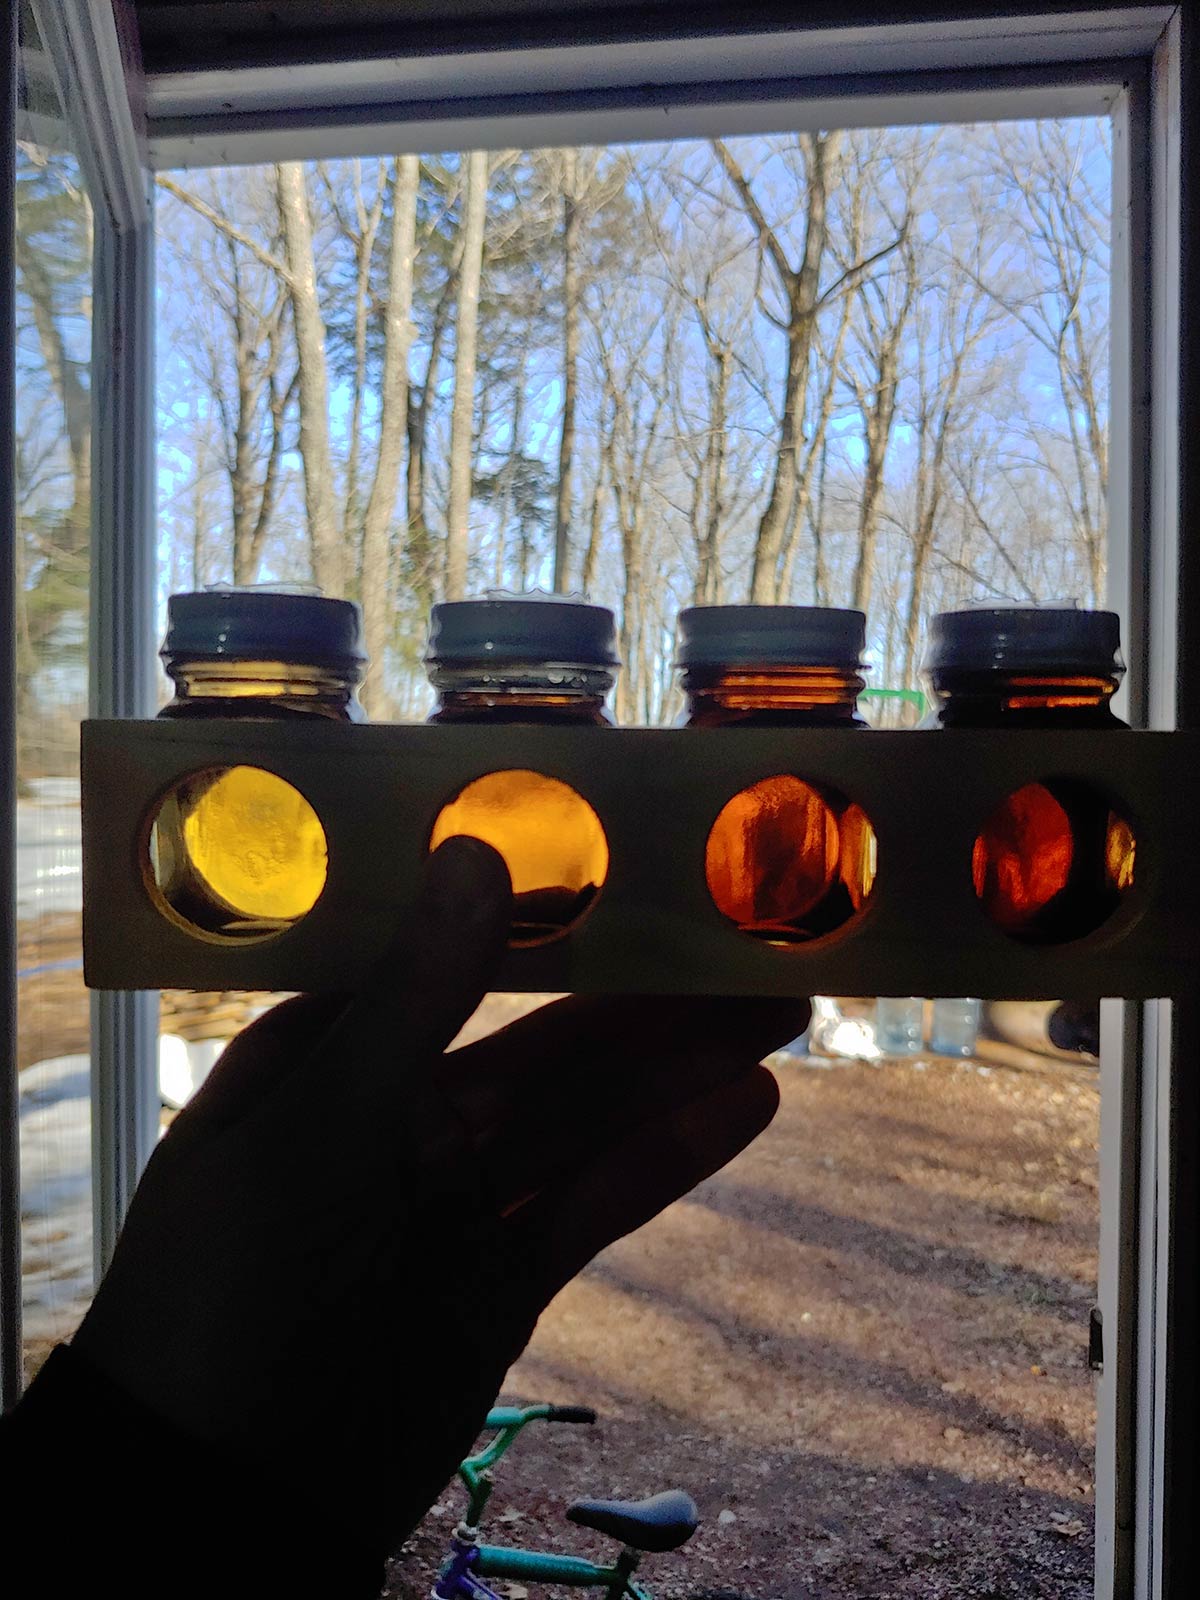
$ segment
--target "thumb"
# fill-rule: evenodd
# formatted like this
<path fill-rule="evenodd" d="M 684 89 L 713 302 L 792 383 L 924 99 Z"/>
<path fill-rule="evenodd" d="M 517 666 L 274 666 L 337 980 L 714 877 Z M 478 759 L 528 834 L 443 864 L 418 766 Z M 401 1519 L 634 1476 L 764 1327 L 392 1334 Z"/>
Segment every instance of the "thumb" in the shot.
<path fill-rule="evenodd" d="M 508 869 L 498 852 L 479 839 L 464 834 L 447 839 L 429 858 L 414 910 L 338 1020 L 334 1032 L 342 1043 L 371 1039 L 380 1020 L 393 1029 L 401 1023 L 405 1049 L 443 1052 L 479 1004 L 505 951 L 512 916 L 512 894 Z"/>
<path fill-rule="evenodd" d="M 512 898 L 508 871 L 498 852 L 471 836 L 456 836 L 443 843 L 430 857 L 416 906 L 364 983 L 334 1021 L 309 1062 L 304 1075 L 335 1076 L 346 1111 L 387 1117 L 410 1106 L 418 1082 L 433 1075 L 426 1063 L 440 1062 L 442 1054 L 483 998 L 505 950 L 511 920 Z"/>

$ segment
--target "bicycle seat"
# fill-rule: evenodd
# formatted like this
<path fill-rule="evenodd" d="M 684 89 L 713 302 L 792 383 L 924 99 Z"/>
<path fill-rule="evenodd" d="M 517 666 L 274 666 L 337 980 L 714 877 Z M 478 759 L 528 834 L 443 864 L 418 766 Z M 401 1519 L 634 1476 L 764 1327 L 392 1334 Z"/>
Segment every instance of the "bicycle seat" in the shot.
<path fill-rule="evenodd" d="M 616 1538 L 628 1546 L 647 1552 L 663 1552 L 675 1549 L 684 1544 L 696 1530 L 700 1519 L 699 1511 L 690 1495 L 680 1490 L 668 1490 L 639 1501 L 579 1500 L 570 1505 L 566 1513 L 568 1520 Z"/>

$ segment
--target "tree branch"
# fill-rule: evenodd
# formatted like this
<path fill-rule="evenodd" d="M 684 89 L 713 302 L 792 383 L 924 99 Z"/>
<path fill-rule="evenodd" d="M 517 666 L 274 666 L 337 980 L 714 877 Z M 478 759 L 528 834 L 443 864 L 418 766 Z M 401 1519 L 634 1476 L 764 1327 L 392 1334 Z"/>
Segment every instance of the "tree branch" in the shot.
<path fill-rule="evenodd" d="M 165 174 L 157 174 L 155 180 L 156 184 L 177 198 L 207 220 L 228 238 L 240 244 L 247 249 L 266 267 L 279 275 L 284 282 L 291 286 L 293 281 L 291 273 L 286 264 L 225 218 L 211 206 L 197 196 L 186 190 Z"/>
<path fill-rule="evenodd" d="M 722 140 L 713 138 L 710 143 L 739 197 L 744 211 L 755 229 L 761 243 L 771 256 L 785 288 L 790 284 L 795 274 L 774 230 L 770 226 L 745 176 Z"/>
<path fill-rule="evenodd" d="M 907 220 L 895 239 L 864 259 L 847 267 L 822 294 L 818 300 L 816 310 L 824 307 L 851 279 L 856 277 L 896 250 L 905 241 L 908 231 Z"/>

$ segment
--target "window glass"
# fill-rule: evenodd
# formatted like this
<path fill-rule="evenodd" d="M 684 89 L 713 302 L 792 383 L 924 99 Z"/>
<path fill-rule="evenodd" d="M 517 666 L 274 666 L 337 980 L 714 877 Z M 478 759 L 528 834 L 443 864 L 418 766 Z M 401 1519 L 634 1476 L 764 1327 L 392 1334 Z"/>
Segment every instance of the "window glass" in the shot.
<path fill-rule="evenodd" d="M 71 1334 L 92 1291 L 89 1007 L 82 977 L 78 723 L 86 713 L 91 471 L 90 360 L 92 210 L 70 127 L 30 13 L 21 9 L 20 88 L 16 152 L 16 307 L 17 819 L 18 1005 L 24 1325 L 27 1377 L 55 1343 Z"/>

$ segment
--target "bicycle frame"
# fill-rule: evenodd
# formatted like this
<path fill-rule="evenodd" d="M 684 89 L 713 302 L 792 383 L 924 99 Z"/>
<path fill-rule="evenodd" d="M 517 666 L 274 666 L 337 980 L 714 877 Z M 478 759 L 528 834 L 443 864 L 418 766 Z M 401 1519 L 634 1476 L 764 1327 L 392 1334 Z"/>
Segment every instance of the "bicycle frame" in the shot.
<path fill-rule="evenodd" d="M 631 1580 L 638 1560 L 637 1553 L 626 1548 L 612 1566 L 601 1566 L 579 1557 L 477 1544 L 473 1529 L 460 1525 L 453 1536 L 451 1555 L 432 1591 L 437 1600 L 499 1600 L 492 1589 L 478 1580 L 489 1577 L 577 1587 L 597 1587 L 606 1590 L 606 1600 L 651 1600 L 648 1594 Z"/>

